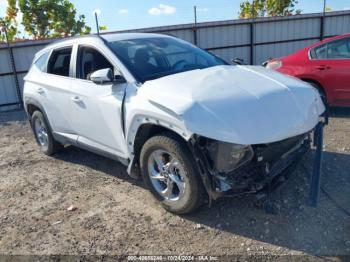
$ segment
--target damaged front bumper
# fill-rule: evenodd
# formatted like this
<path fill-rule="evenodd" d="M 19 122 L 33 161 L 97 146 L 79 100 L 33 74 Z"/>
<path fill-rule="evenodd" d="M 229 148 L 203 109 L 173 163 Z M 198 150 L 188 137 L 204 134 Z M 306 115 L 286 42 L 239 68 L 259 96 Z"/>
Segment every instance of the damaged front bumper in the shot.
<path fill-rule="evenodd" d="M 267 190 L 270 191 L 287 179 L 290 172 L 297 164 L 302 157 L 311 147 L 311 137 L 312 133 L 317 134 L 320 132 L 320 127 L 323 127 L 323 122 L 320 122 L 315 129 L 307 133 L 278 142 L 251 146 L 253 153 L 249 161 L 246 161 L 235 169 L 226 172 L 217 167 L 222 165 L 222 159 L 228 158 L 228 154 L 222 155 L 214 156 L 212 152 L 212 143 L 216 141 L 194 135 L 190 142 L 190 145 L 205 187 L 211 201 L 221 197 L 232 197 L 244 194 L 255 193 L 260 193 Z"/>

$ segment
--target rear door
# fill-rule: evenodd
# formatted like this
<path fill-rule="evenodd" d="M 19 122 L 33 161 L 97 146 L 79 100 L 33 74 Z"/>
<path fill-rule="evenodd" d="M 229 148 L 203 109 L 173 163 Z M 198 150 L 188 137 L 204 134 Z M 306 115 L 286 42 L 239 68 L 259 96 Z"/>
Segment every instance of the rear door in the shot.
<path fill-rule="evenodd" d="M 69 107 L 69 95 L 71 83 L 71 73 L 72 75 L 71 66 L 72 54 L 73 46 L 65 46 L 67 47 L 62 47 L 52 50 L 47 66 L 46 73 L 42 75 L 40 82 L 43 83 L 41 87 L 38 91 L 43 98 L 45 110 L 51 126 L 54 132 L 72 134 L 73 130 L 71 125 Z"/>

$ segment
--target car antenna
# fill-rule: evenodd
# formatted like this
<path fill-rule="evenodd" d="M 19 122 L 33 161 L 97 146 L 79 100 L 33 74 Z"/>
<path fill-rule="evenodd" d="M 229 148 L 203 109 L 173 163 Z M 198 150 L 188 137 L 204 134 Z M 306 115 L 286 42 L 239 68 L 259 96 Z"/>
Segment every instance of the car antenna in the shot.
<path fill-rule="evenodd" d="M 100 35 L 99 29 L 98 16 L 98 10 L 95 10 L 94 12 L 96 25 L 97 35 Z"/>

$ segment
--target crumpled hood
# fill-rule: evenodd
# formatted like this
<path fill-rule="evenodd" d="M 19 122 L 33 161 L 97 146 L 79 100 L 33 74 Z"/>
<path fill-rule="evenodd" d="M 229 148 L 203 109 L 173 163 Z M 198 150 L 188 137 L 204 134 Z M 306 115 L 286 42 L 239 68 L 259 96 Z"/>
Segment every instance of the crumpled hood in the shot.
<path fill-rule="evenodd" d="M 193 133 L 222 141 L 241 144 L 253 144 L 268 143 L 278 141 L 307 132 L 314 128 L 324 110 L 323 104 L 316 90 L 309 85 L 295 78 L 285 76 L 277 72 L 266 69 L 260 66 L 230 66 L 218 66 L 200 70 L 194 70 L 164 77 L 146 82 L 139 90 L 139 94 L 144 96 L 156 105 L 167 108 L 181 117 L 187 129 Z"/>

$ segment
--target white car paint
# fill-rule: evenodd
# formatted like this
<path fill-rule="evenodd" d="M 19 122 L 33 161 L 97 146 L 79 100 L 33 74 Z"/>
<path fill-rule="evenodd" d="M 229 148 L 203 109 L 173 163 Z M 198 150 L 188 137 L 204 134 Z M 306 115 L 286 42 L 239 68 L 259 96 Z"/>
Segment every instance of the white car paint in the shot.
<path fill-rule="evenodd" d="M 325 109 L 317 92 L 307 84 L 299 80 L 288 77 L 259 66 L 218 66 L 205 69 L 189 71 L 146 82 L 138 94 L 149 100 L 166 108 L 181 118 L 188 131 L 217 140 L 239 144 L 258 144 L 278 141 L 310 131 L 317 124 L 320 115 Z"/>
<path fill-rule="evenodd" d="M 126 78 L 127 83 L 117 84 L 98 85 L 90 81 L 51 75 L 40 71 L 33 67 L 25 78 L 24 101 L 26 107 L 33 101 L 37 101 L 43 106 L 54 133 L 65 138 L 65 142 L 114 156 L 125 164 L 131 163 L 135 152 L 133 147 L 136 134 L 142 124 L 147 123 L 164 126 L 188 140 L 195 134 L 222 141 L 240 144 L 258 144 L 278 141 L 307 132 L 314 128 L 325 109 L 318 94 L 313 88 L 303 82 L 260 67 L 236 66 L 221 66 L 175 74 L 139 84 L 128 70 L 98 37 L 90 36 L 89 37 L 75 38 L 51 45 L 38 53 L 37 58 L 44 53 L 63 46 L 72 45 L 75 53 L 79 44 L 93 46 L 106 56 L 110 61 Z M 113 36 L 114 40 L 144 37 L 144 34 L 120 34 Z M 123 131 L 122 102 L 125 94 L 124 118 L 125 134 Z M 147 34 L 147 37 L 169 37 L 165 36 Z M 76 65 L 74 61 L 70 70 Z"/>

